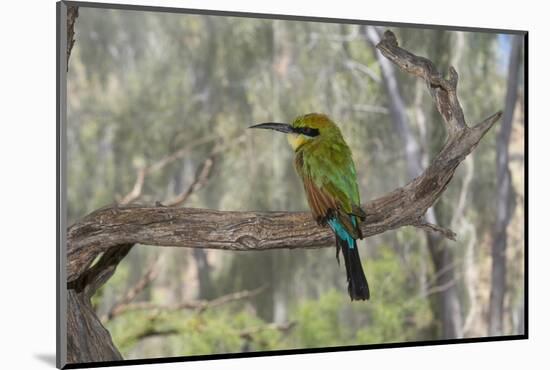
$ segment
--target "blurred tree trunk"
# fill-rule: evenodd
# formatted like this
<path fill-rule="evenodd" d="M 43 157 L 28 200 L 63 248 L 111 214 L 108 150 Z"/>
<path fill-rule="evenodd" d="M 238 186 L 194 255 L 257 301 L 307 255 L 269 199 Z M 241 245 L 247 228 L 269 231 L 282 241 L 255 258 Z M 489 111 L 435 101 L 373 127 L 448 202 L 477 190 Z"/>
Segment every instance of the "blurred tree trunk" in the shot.
<path fill-rule="evenodd" d="M 442 338 L 461 338 L 463 334 L 463 322 L 461 308 L 456 283 L 454 256 L 452 252 L 446 245 L 444 238 L 433 233 L 426 232 L 426 237 L 436 276 L 436 290 L 435 297 L 436 303 L 435 316 L 441 319 Z M 402 142 L 405 150 L 408 177 L 412 179 L 420 174 L 422 170 L 420 147 L 408 121 L 406 107 L 398 88 L 398 83 L 392 63 L 376 51 L 377 59 L 381 68 L 383 85 L 388 96 L 390 113 L 395 130 Z M 379 31 L 375 27 L 369 26 L 364 28 L 364 32 L 373 48 L 381 40 Z M 431 206 L 426 213 L 426 221 L 433 224 L 439 224 L 435 208 Z"/>
<path fill-rule="evenodd" d="M 441 237 L 426 233 L 429 250 L 434 264 L 436 277 L 436 287 L 433 289 L 439 289 L 435 294 L 437 305 L 438 317 L 440 317 L 442 328 L 442 338 L 463 338 L 463 321 L 460 301 L 458 296 L 457 281 L 455 270 L 455 260 L 452 251 L 446 244 L 445 240 Z M 433 211 L 434 219 L 436 221 L 435 214 Z M 428 222 L 432 222 L 427 216 Z"/>
<path fill-rule="evenodd" d="M 503 310 L 506 287 L 506 260 L 507 228 L 513 213 L 514 203 L 514 193 L 509 166 L 509 155 L 508 151 L 510 140 L 514 111 L 517 99 L 518 91 L 519 67 L 521 55 L 522 36 L 512 36 L 512 45 L 509 59 L 507 89 L 503 122 L 497 138 L 497 152 L 496 157 L 497 171 L 496 222 L 493 233 L 491 289 L 489 308 L 489 335 L 495 336 L 503 335 Z"/>
<path fill-rule="evenodd" d="M 525 321 L 524 323 L 525 307 L 523 299 L 518 310 L 518 317 L 516 330 L 518 334 L 522 334 L 525 333 Z"/>
<path fill-rule="evenodd" d="M 453 249 L 444 238 L 426 232 L 428 247 L 435 267 L 436 281 L 435 289 L 439 290 L 434 297 L 436 309 L 441 317 L 442 333 L 442 338 L 461 338 L 465 335 L 463 331 L 464 325 L 462 306 L 459 296 L 457 270 L 457 263 Z M 435 55 L 432 59 L 438 66 L 450 66 L 451 58 L 454 54 L 457 60 L 461 51 L 455 45 L 451 46 L 451 34 L 447 32 L 439 32 L 434 34 L 434 38 L 431 44 L 430 55 Z M 432 107 L 432 114 L 431 137 L 427 146 L 428 150 L 426 155 L 433 158 L 437 153 L 447 134 L 443 126 L 434 124 L 442 119 L 438 109 Z M 433 219 L 447 224 L 451 224 L 451 215 L 445 213 L 441 202 L 433 206 Z M 428 221 L 430 216 L 428 211 L 427 215 Z"/>
<path fill-rule="evenodd" d="M 211 299 L 215 297 L 215 293 L 213 287 L 211 276 L 211 268 L 208 262 L 207 253 L 204 249 L 196 248 L 192 250 L 192 254 L 196 264 L 197 268 L 197 272 L 199 288 L 198 297 L 200 299 Z"/>

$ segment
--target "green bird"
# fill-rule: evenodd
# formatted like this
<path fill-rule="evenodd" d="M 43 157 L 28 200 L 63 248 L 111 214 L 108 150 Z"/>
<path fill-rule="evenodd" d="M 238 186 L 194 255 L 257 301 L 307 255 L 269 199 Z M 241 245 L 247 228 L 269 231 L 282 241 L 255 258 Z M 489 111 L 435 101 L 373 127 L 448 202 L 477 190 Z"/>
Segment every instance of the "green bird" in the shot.
<path fill-rule="evenodd" d="M 339 264 L 339 253 L 341 249 L 344 258 L 347 276 L 348 290 L 351 300 L 364 300 L 370 298 L 370 291 L 362 267 L 356 241 L 363 238 L 359 224 L 359 220 L 364 220 L 366 215 L 360 206 L 360 199 L 356 176 L 356 171 L 351 152 L 343 137 L 339 128 L 330 118 L 323 114 L 311 113 L 296 118 L 291 124 L 270 122 L 251 126 L 249 128 L 271 129 L 287 134 L 288 141 L 295 153 L 295 168 L 303 183 L 310 209 L 314 218 L 319 225 L 331 228 L 336 238 L 336 257 Z"/>

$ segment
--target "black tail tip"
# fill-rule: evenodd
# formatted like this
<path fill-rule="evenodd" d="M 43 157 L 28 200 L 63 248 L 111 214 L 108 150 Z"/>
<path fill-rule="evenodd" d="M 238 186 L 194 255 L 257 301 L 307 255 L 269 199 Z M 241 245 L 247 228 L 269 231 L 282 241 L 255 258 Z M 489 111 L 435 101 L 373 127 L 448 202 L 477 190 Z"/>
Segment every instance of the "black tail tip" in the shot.
<path fill-rule="evenodd" d="M 364 285 L 366 286 L 359 287 L 355 287 L 349 286 L 348 289 L 351 300 L 352 301 L 369 300 L 370 298 L 370 291 L 368 285 Z"/>

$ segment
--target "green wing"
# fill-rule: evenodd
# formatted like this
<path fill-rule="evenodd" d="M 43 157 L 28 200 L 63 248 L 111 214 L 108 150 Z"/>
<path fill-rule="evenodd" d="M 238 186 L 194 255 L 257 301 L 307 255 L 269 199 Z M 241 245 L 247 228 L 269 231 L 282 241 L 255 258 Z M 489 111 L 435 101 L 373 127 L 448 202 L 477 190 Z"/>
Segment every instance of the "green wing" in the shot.
<path fill-rule="evenodd" d="M 347 213 L 352 213 L 352 207 L 360 205 L 360 197 L 357 182 L 355 166 L 349 148 L 344 144 L 333 144 L 329 146 L 320 146 L 314 149 L 310 155 L 304 157 L 304 170 L 308 172 L 316 186 L 326 190 L 331 196 L 335 198 L 342 208 Z"/>
<path fill-rule="evenodd" d="M 347 214 L 354 214 L 363 219 L 364 213 L 360 208 L 360 198 L 357 183 L 355 166 L 349 149 L 345 143 L 319 143 L 319 145 L 311 145 L 297 153 L 296 166 L 298 173 L 302 178 L 312 212 L 317 220 L 326 216 L 330 209 Z"/>

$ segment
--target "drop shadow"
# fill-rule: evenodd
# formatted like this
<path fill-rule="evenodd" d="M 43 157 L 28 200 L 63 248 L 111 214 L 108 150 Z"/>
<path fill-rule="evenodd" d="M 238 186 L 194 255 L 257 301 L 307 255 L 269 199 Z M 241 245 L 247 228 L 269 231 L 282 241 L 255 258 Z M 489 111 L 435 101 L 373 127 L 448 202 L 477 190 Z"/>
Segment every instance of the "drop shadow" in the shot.
<path fill-rule="evenodd" d="M 34 354 L 34 357 L 39 360 L 48 365 L 51 365 L 52 367 L 56 367 L 56 355 L 54 354 L 49 353 L 45 354 Z"/>

